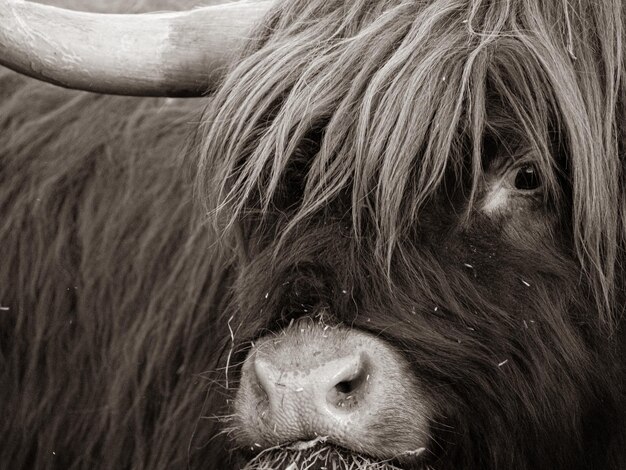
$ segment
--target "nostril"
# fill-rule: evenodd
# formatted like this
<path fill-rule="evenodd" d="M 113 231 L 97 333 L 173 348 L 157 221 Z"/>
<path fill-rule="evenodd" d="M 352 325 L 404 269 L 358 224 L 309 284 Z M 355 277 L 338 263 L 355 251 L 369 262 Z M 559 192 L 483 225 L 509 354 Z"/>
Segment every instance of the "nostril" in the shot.
<path fill-rule="evenodd" d="M 256 360 L 254 364 L 254 370 L 257 381 L 260 390 L 266 398 L 271 394 L 274 388 L 274 376 L 275 374 L 272 368 L 269 364 L 262 360 Z"/>
<path fill-rule="evenodd" d="M 365 381 L 369 378 L 366 372 L 364 367 L 360 367 L 354 377 L 348 380 L 342 381 L 335 385 L 335 390 L 339 393 L 349 394 L 357 391 L 363 387 Z"/>
<path fill-rule="evenodd" d="M 363 398 L 367 390 L 367 384 L 370 378 L 370 367 L 364 357 L 360 357 L 353 367 L 346 371 L 346 375 L 329 390 L 326 397 L 328 402 L 332 405 L 341 408 L 356 406 Z"/>
<path fill-rule="evenodd" d="M 351 392 L 354 388 L 354 384 L 355 385 L 353 381 L 343 381 L 334 386 L 337 392 L 346 394 Z"/>

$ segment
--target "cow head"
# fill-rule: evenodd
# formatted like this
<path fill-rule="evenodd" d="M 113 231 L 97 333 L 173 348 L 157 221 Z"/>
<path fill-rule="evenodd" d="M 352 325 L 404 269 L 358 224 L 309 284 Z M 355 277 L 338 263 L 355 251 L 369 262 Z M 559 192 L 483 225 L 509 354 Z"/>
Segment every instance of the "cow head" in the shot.
<path fill-rule="evenodd" d="M 625 209 L 623 142 L 623 5 L 620 1 L 468 0 L 288 0 L 273 6 L 209 103 L 190 154 L 197 160 L 197 187 L 207 215 L 225 248 L 224 285 L 215 285 L 217 336 L 222 355 L 214 359 L 218 378 L 209 388 L 203 415 L 222 417 L 194 433 L 193 450 L 207 462 L 241 468 L 326 468 L 551 469 L 621 468 L 624 414 L 620 318 L 624 297 L 623 256 Z M 151 22 L 116 16 L 113 23 L 88 15 L 68 24 L 67 14 L 15 0 L 0 4 L 0 61 L 13 69 L 66 86 L 115 93 L 189 95 L 208 90 L 232 51 L 225 35 L 248 28 L 245 3 L 179 15 L 154 15 Z M 86 24 L 95 35 L 128 44 L 136 36 L 159 46 L 130 52 L 118 46 L 105 64 L 80 40 Z M 239 23 L 213 31 L 216 10 Z M 47 38 L 24 29 L 30 23 L 51 28 Z M 260 14 L 269 8 L 268 2 L 251 2 Z M 187 17 L 196 18 L 195 27 L 186 31 Z M 25 22 L 20 11 L 38 11 Z M 159 61 L 146 51 L 159 50 Z"/>
<path fill-rule="evenodd" d="M 260 469 L 268 453 L 275 462 L 291 462 L 294 441 L 322 441 L 383 462 L 443 468 L 586 468 L 612 438 L 614 369 L 601 358 L 612 357 L 609 338 L 615 325 L 616 297 L 624 292 L 615 269 L 623 233 L 624 199 L 619 152 L 621 55 L 617 3 L 473 2 L 287 1 L 272 13 L 209 107 L 201 133 L 199 186 L 218 229 L 236 252 L 236 283 L 226 309 L 233 335 L 224 344 L 232 392 L 226 427 L 234 441 Z M 294 451 L 313 458 L 321 447 Z"/>

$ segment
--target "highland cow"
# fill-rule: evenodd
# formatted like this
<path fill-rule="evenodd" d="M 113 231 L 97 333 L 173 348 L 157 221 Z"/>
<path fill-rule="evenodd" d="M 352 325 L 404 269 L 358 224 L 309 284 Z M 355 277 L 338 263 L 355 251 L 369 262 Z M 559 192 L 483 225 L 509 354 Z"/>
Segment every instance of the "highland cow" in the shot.
<path fill-rule="evenodd" d="M 626 468 L 625 338 L 623 320 L 626 217 L 625 136 L 626 85 L 624 72 L 626 8 L 619 0 L 277 0 L 247 36 L 246 45 L 224 75 L 199 67 L 220 84 L 210 96 L 197 100 L 127 97 L 71 91 L 3 70 L 0 80 L 0 463 L 9 469 L 284 469 L 581 470 Z M 65 71 L 44 72 L 21 58 L 13 69 L 70 87 L 133 95 L 148 82 L 153 96 L 158 85 L 150 74 L 119 86 L 91 75 L 83 81 L 63 82 Z M 13 33 L 0 24 L 0 61 L 6 64 L 14 50 L 2 42 Z M 13 6 L 26 4 L 8 0 L 0 10 L 5 25 Z M 187 94 L 191 78 L 186 84 L 162 94 Z"/>

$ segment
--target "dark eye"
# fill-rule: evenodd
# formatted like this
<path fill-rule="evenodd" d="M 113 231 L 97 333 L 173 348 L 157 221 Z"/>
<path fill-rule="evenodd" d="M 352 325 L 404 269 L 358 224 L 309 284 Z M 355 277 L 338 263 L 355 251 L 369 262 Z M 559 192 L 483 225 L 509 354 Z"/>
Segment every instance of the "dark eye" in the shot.
<path fill-rule="evenodd" d="M 515 178 L 515 189 L 522 191 L 530 191 L 538 189 L 542 184 L 537 170 L 535 166 L 531 164 L 526 164 L 518 168 Z"/>

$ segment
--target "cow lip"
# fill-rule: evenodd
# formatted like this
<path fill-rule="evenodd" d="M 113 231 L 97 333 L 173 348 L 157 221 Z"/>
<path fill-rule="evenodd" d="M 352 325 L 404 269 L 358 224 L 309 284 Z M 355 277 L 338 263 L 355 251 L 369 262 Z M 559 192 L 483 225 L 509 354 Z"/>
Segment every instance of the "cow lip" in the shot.
<path fill-rule="evenodd" d="M 324 436 L 319 436 L 315 438 L 308 440 L 301 440 L 295 441 L 287 445 L 289 449 L 298 450 L 307 450 L 312 448 L 317 445 L 322 444 L 328 442 L 328 437 Z"/>
<path fill-rule="evenodd" d="M 351 449 L 336 443 L 331 439 L 325 436 L 319 436 L 313 439 L 293 441 L 262 449 L 257 449 L 254 457 L 248 461 L 243 470 L 254 470 L 264 468 L 271 468 L 262 460 L 263 456 L 271 455 L 271 453 L 282 454 L 293 454 L 289 461 L 282 457 L 278 468 L 296 469 L 303 468 L 334 468 L 341 469 L 345 467 L 334 466 L 326 466 L 324 458 L 331 459 L 331 465 L 335 458 L 341 458 L 340 463 L 344 464 L 346 469 L 350 468 L 374 468 L 382 470 L 403 470 L 404 466 L 393 459 L 380 459 L 363 452 Z M 356 467 L 353 462 L 358 462 Z"/>

